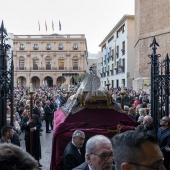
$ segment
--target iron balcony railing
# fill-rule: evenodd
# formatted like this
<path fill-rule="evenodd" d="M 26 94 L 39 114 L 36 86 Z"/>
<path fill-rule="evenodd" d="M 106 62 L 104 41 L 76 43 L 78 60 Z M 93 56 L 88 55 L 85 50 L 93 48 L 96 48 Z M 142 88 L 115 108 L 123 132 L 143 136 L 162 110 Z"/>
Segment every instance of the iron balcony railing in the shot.
<path fill-rule="evenodd" d="M 29 71 L 34 70 L 40 70 L 38 71 L 47 70 L 47 71 L 50 70 L 68 70 L 66 71 L 71 70 L 81 70 L 81 67 L 67 67 L 69 68 L 65 67 L 51 67 L 47 66 L 49 67 L 16 67 L 16 70 L 31 70 Z"/>

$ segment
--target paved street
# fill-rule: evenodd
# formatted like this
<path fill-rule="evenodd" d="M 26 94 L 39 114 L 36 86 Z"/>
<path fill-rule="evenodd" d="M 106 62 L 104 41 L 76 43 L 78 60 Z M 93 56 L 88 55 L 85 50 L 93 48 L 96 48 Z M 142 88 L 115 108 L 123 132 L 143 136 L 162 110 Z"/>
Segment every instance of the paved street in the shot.
<path fill-rule="evenodd" d="M 42 159 L 40 161 L 41 164 L 43 165 L 42 170 L 49 170 L 50 168 L 51 154 L 52 138 L 52 133 L 46 133 L 45 128 L 45 123 L 44 121 L 42 125 L 43 133 L 42 131 L 42 136 L 40 136 L 41 143 Z M 20 136 L 21 142 L 21 146 L 24 150 L 25 149 L 25 145 L 24 134 L 23 132 Z"/>

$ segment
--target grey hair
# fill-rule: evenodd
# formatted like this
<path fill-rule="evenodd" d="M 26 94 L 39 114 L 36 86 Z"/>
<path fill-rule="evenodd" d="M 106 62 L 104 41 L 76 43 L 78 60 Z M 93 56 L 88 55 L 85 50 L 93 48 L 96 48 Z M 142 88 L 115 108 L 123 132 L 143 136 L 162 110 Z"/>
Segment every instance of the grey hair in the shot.
<path fill-rule="evenodd" d="M 124 107 L 124 111 L 129 111 L 129 106 L 125 105 Z"/>
<path fill-rule="evenodd" d="M 84 132 L 80 130 L 78 130 L 74 131 L 74 133 L 72 134 L 72 138 L 75 137 L 76 137 L 82 134 L 84 135 Z"/>
<path fill-rule="evenodd" d="M 92 153 L 94 151 L 96 144 L 97 144 L 102 141 L 107 141 L 105 142 L 111 143 L 111 141 L 109 140 L 110 139 L 103 135 L 96 135 L 92 137 L 87 141 L 86 146 L 86 155 L 88 153 Z"/>

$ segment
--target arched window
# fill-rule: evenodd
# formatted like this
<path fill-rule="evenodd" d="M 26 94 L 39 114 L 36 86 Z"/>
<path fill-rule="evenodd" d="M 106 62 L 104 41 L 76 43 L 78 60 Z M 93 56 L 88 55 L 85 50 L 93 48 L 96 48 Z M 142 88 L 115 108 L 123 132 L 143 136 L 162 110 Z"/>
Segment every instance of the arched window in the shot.
<path fill-rule="evenodd" d="M 46 70 L 51 70 L 51 60 L 46 60 Z"/>
<path fill-rule="evenodd" d="M 19 57 L 19 70 L 24 70 L 25 65 L 25 61 L 24 57 Z"/>
<path fill-rule="evenodd" d="M 78 70 L 78 57 L 76 56 L 74 56 L 72 60 L 73 70 Z"/>
<path fill-rule="evenodd" d="M 64 59 L 60 59 L 58 60 L 59 70 L 64 70 Z"/>
<path fill-rule="evenodd" d="M 52 61 L 51 56 L 50 58 L 49 56 L 45 58 L 46 71 L 47 70 L 51 70 L 51 67 L 52 63 L 51 65 Z"/>
<path fill-rule="evenodd" d="M 33 60 L 33 70 L 38 70 L 38 60 Z"/>
<path fill-rule="evenodd" d="M 73 45 L 73 50 L 78 50 L 78 45 L 79 44 L 75 43 Z"/>

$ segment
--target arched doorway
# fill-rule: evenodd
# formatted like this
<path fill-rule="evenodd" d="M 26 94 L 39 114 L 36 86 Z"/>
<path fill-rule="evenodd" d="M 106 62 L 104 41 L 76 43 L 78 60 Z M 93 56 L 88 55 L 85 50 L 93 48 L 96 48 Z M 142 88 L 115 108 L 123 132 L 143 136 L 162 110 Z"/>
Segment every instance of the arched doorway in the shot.
<path fill-rule="evenodd" d="M 47 87 L 53 87 L 53 79 L 49 76 L 48 76 L 44 78 L 44 85 Z"/>
<path fill-rule="evenodd" d="M 35 77 L 32 77 L 32 83 L 33 87 L 40 87 L 40 80 L 37 76 L 33 76 Z"/>
<path fill-rule="evenodd" d="M 22 76 L 20 76 L 19 78 L 18 76 L 17 82 L 17 86 L 20 87 L 26 87 L 26 78 Z"/>
<path fill-rule="evenodd" d="M 57 79 L 57 86 L 61 86 L 62 84 L 66 82 L 66 80 L 63 76 L 59 76 Z"/>

